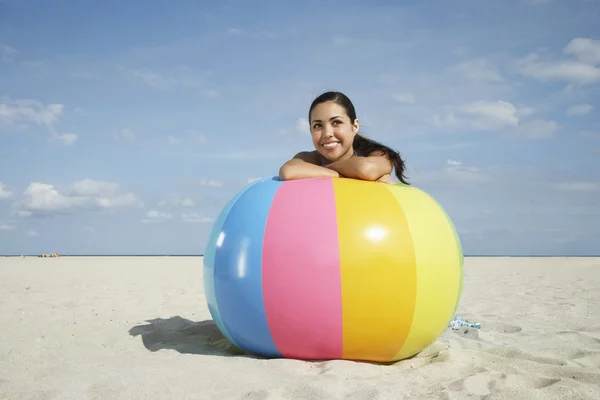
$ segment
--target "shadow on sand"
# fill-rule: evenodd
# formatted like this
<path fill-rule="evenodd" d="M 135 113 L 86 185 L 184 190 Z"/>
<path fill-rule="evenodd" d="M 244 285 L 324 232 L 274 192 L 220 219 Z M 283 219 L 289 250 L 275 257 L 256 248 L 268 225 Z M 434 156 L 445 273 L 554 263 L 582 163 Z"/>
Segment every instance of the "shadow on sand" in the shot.
<path fill-rule="evenodd" d="M 138 325 L 128 330 L 131 336 L 141 336 L 144 346 L 149 350 L 153 352 L 164 349 L 168 349 L 175 350 L 181 353 L 190 354 L 230 356 L 242 356 L 249 357 L 249 355 L 240 350 L 229 342 L 220 332 L 213 320 L 207 320 L 199 322 L 195 322 L 178 316 L 175 316 L 167 319 L 157 318 L 151 320 L 147 320 L 148 324 Z"/>
<path fill-rule="evenodd" d="M 227 357 L 243 357 L 257 359 L 264 359 L 263 357 L 257 356 L 244 352 L 229 342 L 221 333 L 213 320 L 208 320 L 196 322 L 177 316 L 168 319 L 158 318 L 147 320 L 148 324 L 138 325 L 128 330 L 131 336 L 141 336 L 144 346 L 150 351 L 154 352 L 165 349 L 174 350 L 184 354 L 213 355 Z M 362 363 L 391 366 L 399 362 L 377 362 L 362 360 L 355 360 Z M 320 365 L 329 360 L 305 360 Z M 425 357 L 422 353 L 407 358 L 407 360 L 417 357 Z"/>

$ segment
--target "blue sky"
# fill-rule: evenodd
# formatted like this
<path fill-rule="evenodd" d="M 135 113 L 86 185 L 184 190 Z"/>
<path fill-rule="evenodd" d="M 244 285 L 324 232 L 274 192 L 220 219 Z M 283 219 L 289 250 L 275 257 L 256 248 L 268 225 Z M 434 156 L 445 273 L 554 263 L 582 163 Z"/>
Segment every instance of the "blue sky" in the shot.
<path fill-rule="evenodd" d="M 413 1 L 306 1 L 206 2 L 89 1 L 63 2 L 0 0 L 0 254 L 37 254 L 56 251 L 65 254 L 202 254 L 211 225 L 226 201 L 256 177 L 276 175 L 280 165 L 293 154 L 312 146 L 305 120 L 310 101 L 322 91 L 341 90 L 353 99 L 365 133 L 399 150 L 406 159 L 410 182 L 432 194 L 453 218 L 467 254 L 548 255 L 587 255 L 600 253 L 600 5 L 599 0 Z"/>

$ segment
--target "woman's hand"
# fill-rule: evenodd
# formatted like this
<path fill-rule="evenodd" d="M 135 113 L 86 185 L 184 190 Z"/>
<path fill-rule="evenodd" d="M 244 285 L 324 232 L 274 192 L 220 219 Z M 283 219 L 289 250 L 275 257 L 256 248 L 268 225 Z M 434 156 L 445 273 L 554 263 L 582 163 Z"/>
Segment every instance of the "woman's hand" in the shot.
<path fill-rule="evenodd" d="M 375 181 L 383 175 L 391 173 L 393 167 L 390 161 L 384 155 L 380 155 L 377 153 L 372 153 L 368 156 L 364 156 L 352 157 L 344 160 L 333 162 L 325 167 L 336 171 L 343 177 L 358 179 L 369 181 Z"/>
<path fill-rule="evenodd" d="M 314 152 L 300 152 L 293 157 L 293 158 L 282 165 L 279 171 L 279 180 L 292 180 L 310 178 L 326 177 L 337 178 L 341 176 L 337 171 L 317 165 L 317 160 Z"/>

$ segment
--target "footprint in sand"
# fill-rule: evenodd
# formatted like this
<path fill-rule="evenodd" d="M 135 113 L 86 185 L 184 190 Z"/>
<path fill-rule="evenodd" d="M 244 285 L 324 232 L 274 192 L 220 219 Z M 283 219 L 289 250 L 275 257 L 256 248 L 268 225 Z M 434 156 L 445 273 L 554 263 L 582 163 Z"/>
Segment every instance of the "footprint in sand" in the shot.
<path fill-rule="evenodd" d="M 522 332 L 522 328 L 519 326 L 502 323 L 500 322 L 496 322 L 498 323 L 492 323 L 488 325 L 490 329 L 492 329 L 500 333 L 511 334 Z"/>
<path fill-rule="evenodd" d="M 413 369 L 423 367 L 430 364 L 444 362 L 450 359 L 451 355 L 451 351 L 449 346 L 441 343 L 436 342 L 423 350 L 412 358 L 398 362 L 395 365 L 400 368 Z"/>
<path fill-rule="evenodd" d="M 600 339 L 594 336 L 594 332 L 588 332 L 584 333 L 577 331 L 561 331 L 556 333 L 556 335 L 569 342 L 573 343 L 577 343 L 588 346 L 592 346 L 600 349 Z"/>
<path fill-rule="evenodd" d="M 241 396 L 240 400 L 265 400 L 269 397 L 269 393 L 267 391 L 263 390 L 257 390 L 255 391 L 251 391 Z"/>
<path fill-rule="evenodd" d="M 13 392 L 7 393 L 0 391 L 0 399 L 13 399 L 42 400 L 51 400 L 55 399 L 59 396 L 60 392 L 59 390 L 35 390 L 37 391 L 30 392 L 24 393 L 26 392 L 17 393 Z"/>
<path fill-rule="evenodd" d="M 465 378 L 455 381 L 448 385 L 448 389 L 452 391 L 462 391 L 470 396 L 488 396 L 495 391 L 503 392 L 517 387 L 535 390 L 543 389 L 561 381 L 559 378 L 548 378 L 536 376 L 528 376 L 500 373 L 492 373 L 483 368 L 473 370 L 473 374 Z"/>
<path fill-rule="evenodd" d="M 376 389 L 371 388 L 367 389 L 360 389 L 345 396 L 344 395 L 344 399 L 353 400 L 366 400 L 375 399 L 378 397 L 379 393 L 380 392 Z"/>
<path fill-rule="evenodd" d="M 479 367 L 474 367 L 467 377 L 453 381 L 449 384 L 447 388 L 452 391 L 465 391 L 470 395 L 477 395 L 484 396 L 490 394 L 490 391 L 494 384 L 487 369 Z"/>
<path fill-rule="evenodd" d="M 88 398 L 94 400 L 100 400 L 117 397 L 126 391 L 126 386 L 122 384 L 110 382 L 107 378 L 105 380 L 98 382 L 92 384 L 88 389 Z"/>
<path fill-rule="evenodd" d="M 501 374 L 505 377 L 500 381 L 496 381 L 502 383 L 495 386 L 498 390 L 507 389 L 518 387 L 538 390 L 546 388 L 555 384 L 562 380 L 559 378 L 550 378 L 535 376 L 527 376 L 512 374 Z"/>
<path fill-rule="evenodd" d="M 562 359 L 555 357 L 548 357 L 544 355 L 536 355 L 518 348 L 510 347 L 503 347 L 499 348 L 495 348 L 485 349 L 484 351 L 491 354 L 508 359 L 521 360 L 530 361 L 535 363 L 547 365 L 562 366 L 566 365 L 566 362 Z"/>
<path fill-rule="evenodd" d="M 284 389 L 282 393 L 278 391 L 273 393 L 274 398 L 289 399 L 297 399 L 301 398 L 314 399 L 325 399 L 330 397 L 328 393 L 322 389 L 318 387 L 306 384 L 296 384 L 298 385 L 291 386 Z"/>

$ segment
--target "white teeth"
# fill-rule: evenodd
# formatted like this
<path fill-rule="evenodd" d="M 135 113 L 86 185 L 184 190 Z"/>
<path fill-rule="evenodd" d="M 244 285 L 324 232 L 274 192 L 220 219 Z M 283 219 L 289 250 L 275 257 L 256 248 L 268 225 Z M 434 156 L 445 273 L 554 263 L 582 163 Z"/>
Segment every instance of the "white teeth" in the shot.
<path fill-rule="evenodd" d="M 331 149 L 336 147 L 340 144 L 337 142 L 332 142 L 334 143 L 329 143 L 323 144 L 323 148 L 324 147 L 327 149 Z"/>

